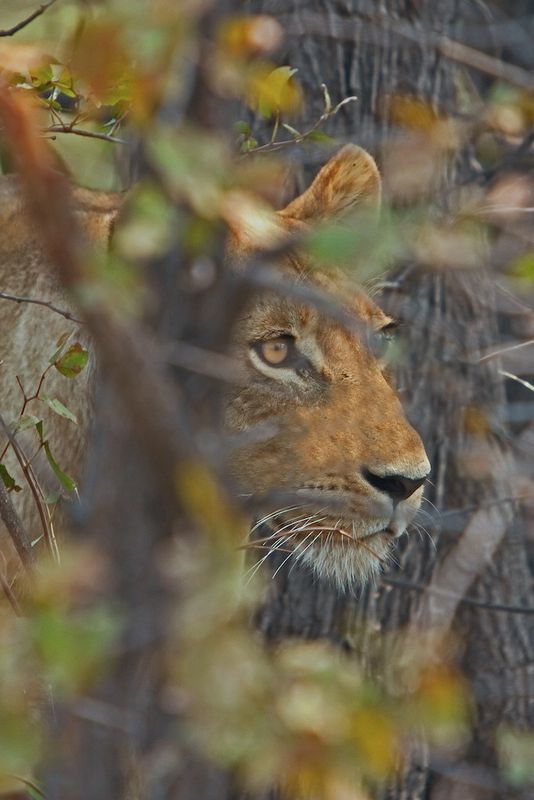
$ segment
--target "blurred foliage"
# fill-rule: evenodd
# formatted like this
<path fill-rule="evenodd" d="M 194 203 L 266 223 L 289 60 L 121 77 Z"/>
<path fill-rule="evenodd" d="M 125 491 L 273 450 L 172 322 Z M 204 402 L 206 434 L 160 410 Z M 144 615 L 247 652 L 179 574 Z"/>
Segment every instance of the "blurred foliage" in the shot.
<path fill-rule="evenodd" d="M 177 541 L 175 551 L 167 554 L 165 570 L 184 588 L 185 596 L 175 620 L 176 651 L 169 663 L 169 683 L 164 695 L 179 699 L 193 742 L 218 763 L 234 769 L 244 784 L 255 789 L 266 788 L 275 781 L 292 794 L 341 799 L 345 790 L 367 796 L 365 788 L 386 779 L 401 766 L 407 742 L 425 732 L 438 747 L 458 747 L 464 741 L 469 717 L 468 694 L 463 680 L 435 651 L 430 657 L 415 637 L 406 648 L 397 643 L 406 661 L 402 668 L 400 656 L 393 693 L 359 670 L 354 661 L 324 642 L 287 642 L 268 651 L 248 628 L 247 619 L 264 590 L 259 574 L 243 587 L 241 558 L 236 550 L 236 542 L 247 534 L 246 521 L 238 518 L 214 480 L 201 465 L 189 465 L 176 477 L 180 496 L 208 537 L 190 551 Z"/>
<path fill-rule="evenodd" d="M 45 558 L 41 559 L 39 573 L 32 586 L 32 596 L 24 617 L 17 617 L 5 606 L 0 607 L 0 633 L 5 644 L 0 653 L 0 790 L 15 789 L 20 782 L 15 776 L 29 777 L 43 753 L 47 738 L 41 728 L 41 714 L 47 714 L 47 703 L 62 702 L 68 697 L 79 696 L 92 684 L 104 666 L 109 664 L 118 628 L 118 616 L 95 600 L 101 591 L 106 569 L 100 557 L 86 548 L 64 549 L 62 566 Z"/>
<path fill-rule="evenodd" d="M 516 730 L 508 726 L 502 726 L 498 733 L 498 747 L 500 764 L 504 774 L 509 781 L 516 786 L 520 786 L 534 782 L 534 765 L 533 761 L 534 745 L 534 732 Z"/>
<path fill-rule="evenodd" d="M 324 110 L 312 127 L 298 130 L 305 98 L 295 70 L 272 59 L 284 33 L 274 18 L 240 16 L 224 21 L 211 44 L 209 87 L 224 98 L 241 101 L 272 125 L 270 139 L 261 142 L 252 122 L 237 120 L 231 135 L 161 121 L 156 112 L 165 96 L 189 97 L 190 60 L 199 46 L 196 24 L 201 2 L 111 0 L 107 3 L 58 3 L 14 38 L 0 44 L 0 75 L 18 95 L 31 97 L 38 108 L 38 126 L 76 182 L 107 189 L 121 187 L 115 150 L 128 135 L 141 141 L 149 175 L 132 191 L 109 258 L 96 255 L 95 282 L 117 312 L 138 313 L 146 299 L 138 268 L 180 243 L 188 259 L 212 253 L 225 223 L 240 222 L 272 246 L 273 214 L 266 202 L 280 196 L 287 169 L 271 153 L 306 141 L 325 146 L 333 142 L 321 128 L 353 97 L 334 103 L 323 85 Z M 396 693 L 326 643 L 292 642 L 266 650 L 249 629 L 249 618 L 264 589 L 260 574 L 243 586 L 243 562 L 238 546 L 246 541 L 247 525 L 203 465 L 194 463 L 183 466 L 174 481 L 179 498 L 201 533 L 193 546 L 177 540 L 173 552 L 162 554 L 164 576 L 184 587 L 184 601 L 174 620 L 175 634 L 167 654 L 168 686 L 162 700 L 176 716 L 177 728 L 218 764 L 234 769 L 245 785 L 264 788 L 277 781 L 294 793 L 307 792 L 328 800 L 366 796 L 367 787 L 388 779 L 400 767 L 412 741 L 425 733 L 436 748 L 461 748 L 469 725 L 470 703 L 466 686 L 444 653 L 401 633 L 392 648 L 409 655 L 409 670 L 399 661 Z M 0 651 L 0 773 L 30 775 L 41 755 L 40 708 L 51 688 L 56 699 L 77 697 L 87 692 L 120 650 L 121 615 L 101 599 L 107 571 L 99 553 L 62 549 L 62 566 L 41 563 L 22 619 L 6 605 L 0 606 L 0 633 L 6 645 Z M 361 281 L 379 276 L 394 259 L 410 258 L 437 269 L 469 268 L 480 259 L 479 241 L 484 232 L 480 195 L 467 197 L 465 216 L 447 225 L 429 220 L 425 212 L 442 161 L 466 139 L 469 126 L 409 96 L 391 97 L 387 112 L 401 133 L 383 156 L 387 200 L 380 220 L 363 213 L 342 225 L 318 227 L 302 244 L 313 262 L 354 272 Z M 66 335 L 60 339 L 34 390 L 26 387 L 22 412 L 10 423 L 14 434 L 31 431 L 63 490 L 74 492 L 75 484 L 55 458 L 41 410 L 49 411 L 76 425 L 76 417 L 59 398 L 46 395 L 46 373 L 52 369 L 72 381 L 86 368 L 89 353 Z M 534 117 L 532 98 L 497 84 L 487 100 L 476 142 L 484 169 L 499 161 L 503 145 L 495 136 L 521 136 Z M 502 729 L 500 744 L 502 769 L 513 782 L 531 779 L 528 735 Z M 532 281 L 534 272 L 531 254 L 516 256 L 511 272 Z M 22 488 L 2 462 L 0 477 L 10 493 Z M 465 426 L 480 429 L 480 419 L 466 412 Z M 21 17 L 16 3 L 12 22 Z"/>

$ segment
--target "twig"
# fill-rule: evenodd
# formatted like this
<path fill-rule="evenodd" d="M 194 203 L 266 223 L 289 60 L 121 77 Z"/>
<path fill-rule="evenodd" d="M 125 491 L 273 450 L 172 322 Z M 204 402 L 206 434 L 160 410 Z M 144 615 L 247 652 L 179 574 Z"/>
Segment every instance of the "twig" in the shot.
<path fill-rule="evenodd" d="M 280 121 L 279 114 L 277 115 L 270 141 L 266 144 L 251 148 L 244 155 L 261 152 L 274 152 L 284 147 L 302 143 L 314 133 L 327 121 L 332 117 L 336 115 L 341 108 L 349 103 L 357 100 L 357 96 L 352 96 L 345 98 L 334 107 L 331 106 L 327 89 L 326 84 L 320 84 L 325 97 L 325 110 L 313 125 L 306 131 L 302 133 L 294 129 L 293 138 L 283 140 L 275 141 L 278 132 Z M 283 123 L 281 123 L 286 130 L 293 131 L 290 127 Z"/>
<path fill-rule="evenodd" d="M 2 569 L 0 567 L 0 584 L 8 601 L 12 607 L 14 612 L 18 616 L 23 616 L 22 611 L 18 602 L 4 574 Z"/>
<path fill-rule="evenodd" d="M 240 384 L 244 382 L 244 378 L 238 362 L 234 359 L 226 355 L 208 350 L 185 342 L 171 342 L 165 349 L 166 361 L 171 364 L 193 372 L 226 382 L 234 384 Z"/>
<path fill-rule="evenodd" d="M 487 508 L 493 506 L 497 506 L 508 502 L 513 503 L 517 502 L 519 503 L 534 497 L 534 493 L 528 492 L 527 493 L 514 495 L 506 495 L 491 501 L 484 503 L 467 506 L 460 508 L 451 509 L 440 513 L 440 518 L 444 519 L 451 516 L 470 513 L 477 511 L 482 508 Z"/>
<path fill-rule="evenodd" d="M 55 0 L 49 0 L 49 2 L 43 4 L 28 16 L 12 27 L 8 29 L 0 30 L 0 37 L 7 37 L 13 35 L 24 28 L 41 15 L 57 1 Z"/>
<path fill-rule="evenodd" d="M 29 788 L 35 793 L 45 800 L 47 800 L 46 796 L 36 783 L 28 779 L 16 774 L 8 773 L 8 776 L 13 778 L 17 780 Z"/>
<path fill-rule="evenodd" d="M 416 582 L 411 582 L 403 579 L 385 576 L 380 579 L 384 583 L 394 586 L 423 593 L 428 592 L 438 595 L 456 599 L 460 603 L 466 604 L 493 611 L 523 614 L 534 614 L 534 607 L 530 606 L 519 606 L 493 603 L 487 602 L 470 597 L 463 596 L 440 588 L 431 586 Z"/>
<path fill-rule="evenodd" d="M 509 379 L 513 380 L 517 382 L 529 390 L 534 392 L 534 384 L 531 383 L 511 373 L 504 370 L 498 370 L 499 374 Z"/>
<path fill-rule="evenodd" d="M 483 356 L 479 359 L 478 363 L 482 363 L 491 360 L 500 356 L 506 353 L 518 350 L 528 346 L 534 345 L 534 339 L 530 339 L 530 340 L 522 342 L 499 349 L 491 352 Z"/>
<path fill-rule="evenodd" d="M 42 496 L 42 492 L 37 479 L 33 470 L 16 439 L 0 413 L 0 427 L 8 438 L 14 453 L 27 482 L 35 502 L 41 523 L 45 539 L 52 555 L 55 560 L 59 563 L 59 552 L 52 525 L 49 517 L 48 510 Z"/>
<path fill-rule="evenodd" d="M 69 320 L 79 324 L 83 324 L 83 321 L 77 318 L 69 312 L 63 309 L 57 307 L 49 301 L 29 297 L 13 295 L 0 290 L 0 299 L 10 300 L 17 303 L 26 303 L 40 305 L 47 308 Z"/>
<path fill-rule="evenodd" d="M 10 496 L 6 488 L 0 479 L 0 517 L 4 523 L 24 567 L 29 571 L 34 560 L 34 556 L 31 544 L 31 540 L 14 506 Z"/>
<path fill-rule="evenodd" d="M 43 129 L 43 132 L 48 133 L 56 133 L 71 134 L 83 137 L 96 139 L 113 143 L 122 144 L 127 144 L 126 140 L 108 134 L 72 127 L 68 125 L 55 124 Z"/>

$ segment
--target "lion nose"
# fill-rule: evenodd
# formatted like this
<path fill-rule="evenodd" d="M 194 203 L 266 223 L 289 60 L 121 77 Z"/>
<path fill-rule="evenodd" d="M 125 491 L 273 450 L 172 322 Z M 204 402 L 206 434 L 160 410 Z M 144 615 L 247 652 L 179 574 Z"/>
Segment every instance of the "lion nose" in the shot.
<path fill-rule="evenodd" d="M 397 474 L 388 474 L 380 476 L 371 472 L 370 470 L 364 469 L 363 474 L 368 483 L 376 489 L 386 494 L 396 503 L 405 500 L 413 494 L 418 488 L 424 484 L 426 477 L 418 478 L 409 478 L 403 475 Z"/>

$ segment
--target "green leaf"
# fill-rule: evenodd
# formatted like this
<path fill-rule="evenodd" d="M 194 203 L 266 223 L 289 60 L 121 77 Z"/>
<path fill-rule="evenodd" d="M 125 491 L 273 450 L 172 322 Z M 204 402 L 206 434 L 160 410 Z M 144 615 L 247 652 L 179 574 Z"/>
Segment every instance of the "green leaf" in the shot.
<path fill-rule="evenodd" d="M 43 499 L 46 505 L 55 506 L 61 499 L 61 493 L 56 491 L 52 491 L 44 495 Z"/>
<path fill-rule="evenodd" d="M 337 141 L 333 137 L 319 130 L 316 130 L 311 132 L 305 137 L 307 141 L 312 141 L 318 143 L 333 144 Z"/>
<path fill-rule="evenodd" d="M 313 232 L 308 241 L 308 251 L 319 263 L 339 266 L 345 264 L 351 260 L 358 248 L 359 230 L 341 225 L 326 225 Z"/>
<path fill-rule="evenodd" d="M 52 82 L 55 87 L 63 94 L 68 97 L 75 98 L 77 95 L 73 87 L 73 80 L 71 72 L 67 67 L 63 67 L 57 76 Z"/>
<path fill-rule="evenodd" d="M 50 64 L 39 67 L 30 68 L 30 78 L 33 87 L 41 91 L 49 85 L 53 78 L 52 68 Z"/>
<path fill-rule="evenodd" d="M 50 409 L 60 416 L 76 424 L 78 423 L 76 416 L 58 399 L 44 395 L 40 395 L 40 400 L 44 402 Z"/>
<path fill-rule="evenodd" d="M 5 466 L 5 465 L 0 463 L 0 478 L 8 491 L 13 491 L 17 492 L 21 491 L 22 487 L 18 485 Z"/>
<path fill-rule="evenodd" d="M 31 623 L 33 643 L 46 679 L 52 683 L 56 692 L 68 694 L 89 686 L 110 654 L 110 649 L 119 629 L 119 620 L 105 609 L 97 607 L 72 615 L 57 607 L 41 608 L 33 615 Z"/>
<path fill-rule="evenodd" d="M 234 123 L 234 130 L 236 134 L 246 136 L 244 137 L 249 137 L 252 133 L 250 125 L 245 121 L 241 120 Z"/>
<path fill-rule="evenodd" d="M 77 487 L 76 482 L 59 467 L 52 454 L 50 448 L 49 444 L 46 440 L 43 445 L 47 459 L 54 473 L 64 488 L 71 492 L 75 491 Z"/>
<path fill-rule="evenodd" d="M 534 779 L 534 767 L 532 755 L 534 751 L 534 733 L 504 727 L 498 731 L 497 746 L 502 771 L 508 780 L 515 785 L 519 786 L 531 783 Z"/>
<path fill-rule="evenodd" d="M 72 331 L 68 331 L 62 333 L 58 338 L 56 342 L 56 349 L 51 357 L 50 356 L 49 363 L 54 364 L 58 359 L 64 348 L 66 343 L 72 335 Z"/>
<path fill-rule="evenodd" d="M 249 152 L 258 146 L 258 142 L 255 138 L 251 137 L 244 140 L 241 145 L 240 152 L 245 153 Z"/>
<path fill-rule="evenodd" d="M 513 261 L 509 267 L 509 271 L 511 275 L 527 282 L 534 283 L 534 252 L 526 252 Z"/>
<path fill-rule="evenodd" d="M 68 378 L 74 378 L 84 369 L 88 361 L 89 355 L 88 351 L 84 350 L 78 341 L 67 349 L 57 360 L 53 362 L 56 369 L 63 375 Z"/>
<path fill-rule="evenodd" d="M 42 444 L 43 436 L 43 420 L 39 420 L 35 425 L 39 438 Z"/>
<path fill-rule="evenodd" d="M 25 414 L 18 419 L 15 424 L 14 428 L 14 432 L 22 431 L 37 425 L 41 420 L 34 415 L 30 414 Z"/>

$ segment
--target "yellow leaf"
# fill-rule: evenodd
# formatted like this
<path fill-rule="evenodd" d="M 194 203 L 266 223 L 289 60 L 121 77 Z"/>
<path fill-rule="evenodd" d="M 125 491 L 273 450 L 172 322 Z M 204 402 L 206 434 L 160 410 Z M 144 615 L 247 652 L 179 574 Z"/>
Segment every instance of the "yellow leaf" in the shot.
<path fill-rule="evenodd" d="M 273 69 L 266 63 L 254 65 L 247 77 L 247 101 L 249 105 L 263 116 L 267 118 L 276 113 L 296 113 L 302 109 L 303 101 L 302 91 L 300 85 L 293 77 L 296 71 L 287 65 Z"/>

